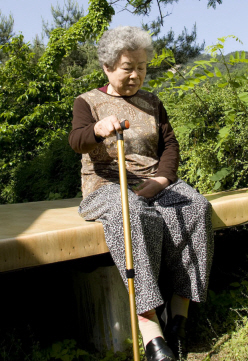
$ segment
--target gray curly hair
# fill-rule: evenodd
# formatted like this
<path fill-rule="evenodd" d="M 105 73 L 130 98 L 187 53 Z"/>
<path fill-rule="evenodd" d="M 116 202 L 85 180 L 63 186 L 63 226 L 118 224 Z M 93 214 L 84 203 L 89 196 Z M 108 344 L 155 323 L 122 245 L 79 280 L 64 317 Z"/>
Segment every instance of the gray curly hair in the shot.
<path fill-rule="evenodd" d="M 131 51 L 134 50 L 142 49 L 146 50 L 148 62 L 153 58 L 153 49 L 151 37 L 147 32 L 138 27 L 126 26 L 119 26 L 115 28 L 104 32 L 98 44 L 98 55 L 99 61 L 101 66 L 105 65 L 106 66 L 113 69 L 116 63 L 124 51 L 127 50 Z"/>

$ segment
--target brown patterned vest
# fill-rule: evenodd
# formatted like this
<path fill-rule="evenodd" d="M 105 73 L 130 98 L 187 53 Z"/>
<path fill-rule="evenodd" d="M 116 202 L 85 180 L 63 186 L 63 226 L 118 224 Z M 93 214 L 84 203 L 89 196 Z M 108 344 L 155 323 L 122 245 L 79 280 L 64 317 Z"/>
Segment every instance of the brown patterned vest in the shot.
<path fill-rule="evenodd" d="M 112 96 L 95 89 L 84 94 L 80 95 L 89 105 L 94 119 L 98 121 L 110 115 L 115 115 L 119 120 L 126 119 L 130 122 L 130 128 L 124 132 L 125 158 L 128 184 L 137 184 L 144 179 L 155 176 L 158 166 L 158 160 L 157 151 L 158 147 L 159 127 L 158 110 L 159 100 L 153 94 L 140 90 L 133 97 L 124 97 Z M 84 199 L 89 194 L 106 184 L 119 182 L 119 175 L 117 149 L 116 137 L 114 136 L 106 139 L 101 143 L 92 151 L 82 156 L 82 190 Z"/>

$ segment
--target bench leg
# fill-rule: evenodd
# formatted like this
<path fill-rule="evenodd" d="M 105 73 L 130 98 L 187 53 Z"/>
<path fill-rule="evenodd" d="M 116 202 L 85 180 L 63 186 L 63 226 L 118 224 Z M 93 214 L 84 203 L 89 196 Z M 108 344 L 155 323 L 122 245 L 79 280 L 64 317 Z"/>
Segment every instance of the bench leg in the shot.
<path fill-rule="evenodd" d="M 80 271 L 73 271 L 73 275 L 74 289 L 77 303 L 78 325 L 79 336 L 85 346 L 93 345 L 99 351 L 112 348 L 116 351 L 124 351 L 127 346 L 124 341 L 131 336 L 130 314 L 129 305 L 128 294 L 116 266 L 110 266 L 106 267 L 100 267 L 91 273 L 87 273 Z"/>

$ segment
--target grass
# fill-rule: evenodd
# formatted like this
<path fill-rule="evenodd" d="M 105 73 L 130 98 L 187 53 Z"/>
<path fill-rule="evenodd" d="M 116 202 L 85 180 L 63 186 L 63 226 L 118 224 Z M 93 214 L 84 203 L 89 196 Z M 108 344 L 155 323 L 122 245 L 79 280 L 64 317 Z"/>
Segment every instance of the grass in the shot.
<path fill-rule="evenodd" d="M 229 229 L 217 232 L 215 236 L 215 253 L 209 287 L 208 298 L 206 304 L 194 304 L 191 310 L 190 319 L 190 329 L 195 331 L 190 333 L 190 354 L 187 360 L 198 361 L 247 361 L 248 335 L 247 336 L 248 326 L 248 245 L 247 228 L 243 227 L 239 227 L 236 229 Z"/>
<path fill-rule="evenodd" d="M 231 338 L 223 344 L 220 350 L 219 355 L 219 360 L 227 360 L 240 361 L 247 360 L 248 354 L 248 322 L 247 318 L 246 318 L 243 325 L 238 328 L 236 332 L 234 332 Z"/>

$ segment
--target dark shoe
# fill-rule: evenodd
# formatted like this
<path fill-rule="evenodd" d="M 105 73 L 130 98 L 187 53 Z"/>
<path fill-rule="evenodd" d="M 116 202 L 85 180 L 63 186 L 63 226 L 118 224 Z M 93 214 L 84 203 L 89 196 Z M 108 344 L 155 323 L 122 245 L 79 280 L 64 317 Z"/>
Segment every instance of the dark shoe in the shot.
<path fill-rule="evenodd" d="M 180 315 L 176 315 L 168 324 L 166 328 L 165 334 L 168 345 L 172 350 L 176 356 L 177 360 L 182 360 L 187 358 L 188 351 L 187 350 L 187 333 L 186 329 L 187 319 L 186 317 Z"/>
<path fill-rule="evenodd" d="M 145 354 L 146 352 L 147 361 L 176 361 L 176 359 L 172 351 L 168 346 L 166 341 L 161 337 L 156 337 L 147 344 Z"/>

